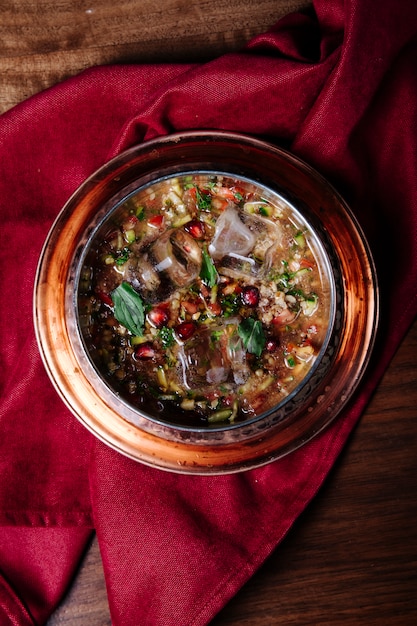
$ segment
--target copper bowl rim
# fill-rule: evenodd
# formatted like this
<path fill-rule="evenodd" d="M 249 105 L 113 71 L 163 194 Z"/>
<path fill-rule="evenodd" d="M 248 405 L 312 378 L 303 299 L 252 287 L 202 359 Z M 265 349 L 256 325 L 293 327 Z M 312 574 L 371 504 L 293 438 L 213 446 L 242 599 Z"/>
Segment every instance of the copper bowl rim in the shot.
<path fill-rule="evenodd" d="M 362 230 L 346 203 L 329 183 L 311 167 L 290 153 L 263 141 L 237 133 L 210 131 L 190 131 L 158 138 L 128 149 L 101 167 L 78 188 L 62 209 L 51 228 L 40 256 L 35 282 L 34 297 L 34 317 L 35 331 L 42 359 L 51 380 L 61 398 L 74 415 L 96 436 L 112 448 L 133 459 L 157 468 L 180 473 L 205 474 L 220 474 L 241 471 L 260 466 L 283 456 L 305 444 L 335 420 L 356 390 L 366 370 L 376 337 L 379 315 L 379 295 L 375 268 L 370 249 Z M 79 243 L 92 216 L 103 204 L 140 177 L 150 180 L 161 167 L 182 172 L 198 151 L 205 154 L 202 159 L 214 159 L 220 150 L 229 161 L 234 159 L 234 171 L 269 186 L 276 183 L 298 202 L 306 206 L 323 226 L 337 257 L 342 274 L 343 298 L 341 328 L 330 368 L 313 390 L 288 418 L 250 429 L 242 422 L 242 436 L 236 439 L 214 437 L 210 439 L 179 436 L 170 437 L 170 428 L 148 429 L 121 416 L 92 382 L 88 359 L 76 352 L 71 337 L 75 331 L 67 313 L 71 258 L 73 266 Z"/>

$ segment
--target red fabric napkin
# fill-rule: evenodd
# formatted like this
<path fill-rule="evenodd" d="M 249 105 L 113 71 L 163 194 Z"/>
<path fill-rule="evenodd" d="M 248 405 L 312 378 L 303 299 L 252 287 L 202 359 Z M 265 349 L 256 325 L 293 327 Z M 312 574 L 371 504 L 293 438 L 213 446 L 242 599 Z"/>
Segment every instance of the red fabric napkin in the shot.
<path fill-rule="evenodd" d="M 319 488 L 341 450 L 417 310 L 417 5 L 414 1 L 367 3 L 356 0 L 317 0 L 311 13 L 289 15 L 239 53 L 226 55 L 206 64 L 108 66 L 92 69 L 26 101 L 0 118 L 1 293 L 0 322 L 1 433 L 0 447 L 0 623 L 24 626 L 44 623 L 66 589 L 94 528 L 97 532 L 103 560 L 113 623 L 117 626 L 206 625 L 272 551 Z M 34 339 L 31 304 L 34 274 L 41 245 L 57 213 L 72 191 L 101 164 L 124 148 L 163 133 L 192 128 L 225 129 L 250 133 L 291 149 L 328 177 L 350 203 L 369 239 L 375 255 L 381 286 L 383 319 L 376 357 L 355 399 L 332 426 L 304 448 L 265 467 L 240 474 L 220 477 L 180 476 L 145 467 L 119 455 L 94 439 L 61 404 L 44 371 Z"/>

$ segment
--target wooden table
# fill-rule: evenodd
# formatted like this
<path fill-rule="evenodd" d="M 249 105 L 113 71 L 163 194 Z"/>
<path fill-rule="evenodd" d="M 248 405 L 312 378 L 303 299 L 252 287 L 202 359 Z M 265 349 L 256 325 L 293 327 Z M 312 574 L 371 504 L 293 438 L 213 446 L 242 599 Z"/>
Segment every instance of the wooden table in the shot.
<path fill-rule="evenodd" d="M 213 626 L 267 626 L 285 624 L 409 625 L 417 623 L 417 323 L 414 323 L 326 484 L 283 542 L 261 569 L 213 621 Z M 49 1 L 3 0 L 0 13 L 0 113 L 33 94 L 90 66 L 102 63 L 203 60 L 237 49 L 255 34 L 263 31 L 285 13 L 309 4 L 300 0 L 210 0 L 165 0 L 158 2 L 147 0 L 71 0 Z M 95 540 L 68 595 L 47 626 L 107 626 L 110 621 L 100 556 Z"/>

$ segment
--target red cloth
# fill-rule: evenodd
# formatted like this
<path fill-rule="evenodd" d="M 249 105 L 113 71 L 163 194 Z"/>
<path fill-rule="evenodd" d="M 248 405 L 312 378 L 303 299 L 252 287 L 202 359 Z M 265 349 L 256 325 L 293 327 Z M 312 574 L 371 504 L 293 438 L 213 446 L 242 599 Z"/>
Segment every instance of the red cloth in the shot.
<path fill-rule="evenodd" d="M 109 66 L 91 69 L 25 102 L 0 117 L 1 294 L 0 321 L 1 432 L 0 449 L 0 623 L 30 625 L 43 623 L 58 601 L 75 570 L 93 529 L 97 532 L 102 554 L 113 622 L 116 626 L 205 625 L 274 549 L 322 484 L 417 310 L 417 5 L 415 1 L 371 3 L 358 0 L 316 0 L 313 13 L 289 15 L 266 33 L 253 39 L 244 51 L 203 64 Z M 55 216 L 72 191 L 101 164 L 124 148 L 160 134 L 192 128 L 216 128 L 250 133 L 291 149 L 327 176 L 348 200 L 372 243 L 381 284 L 383 320 L 377 355 L 355 399 L 332 426 L 304 448 L 261 469 L 224 477 L 180 476 L 145 467 L 119 455 L 94 439 L 67 411 L 48 381 L 35 346 L 31 305 L 34 272 L 41 246 Z"/>

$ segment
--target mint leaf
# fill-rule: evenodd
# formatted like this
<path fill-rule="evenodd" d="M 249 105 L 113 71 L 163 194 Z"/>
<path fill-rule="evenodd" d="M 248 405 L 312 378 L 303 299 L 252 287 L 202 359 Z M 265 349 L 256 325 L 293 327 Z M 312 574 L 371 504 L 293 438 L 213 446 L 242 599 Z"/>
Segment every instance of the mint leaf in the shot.
<path fill-rule="evenodd" d="M 202 249 L 202 264 L 200 274 L 201 279 L 205 282 L 207 286 L 211 288 L 217 283 L 217 279 L 218 275 L 216 268 L 209 254 L 206 249 Z"/>
<path fill-rule="evenodd" d="M 261 322 L 250 317 L 243 320 L 238 327 L 238 333 L 247 351 L 259 357 L 261 354 L 265 346 L 266 340 Z"/>
<path fill-rule="evenodd" d="M 141 296 L 133 289 L 129 283 L 123 282 L 111 294 L 114 305 L 114 314 L 117 321 L 128 329 L 134 336 L 141 336 L 143 333 L 144 319 L 145 315 L 143 302 Z"/>

